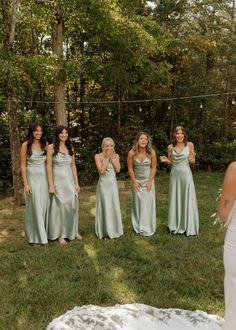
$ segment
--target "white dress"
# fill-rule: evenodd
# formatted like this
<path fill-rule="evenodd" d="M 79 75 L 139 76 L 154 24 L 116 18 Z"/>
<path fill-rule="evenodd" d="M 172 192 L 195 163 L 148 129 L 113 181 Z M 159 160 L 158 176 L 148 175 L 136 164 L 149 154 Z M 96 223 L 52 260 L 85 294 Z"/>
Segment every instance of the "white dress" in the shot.
<path fill-rule="evenodd" d="M 236 200 L 229 216 L 227 223 L 227 232 L 225 237 L 224 252 L 224 256 L 225 278 L 224 282 L 225 296 L 225 323 L 223 329 L 226 330 L 236 330 Z"/>
<path fill-rule="evenodd" d="M 74 309 L 55 319 L 48 325 L 47 330 L 171 330 L 221 330 L 224 321 L 219 316 L 211 315 L 201 311 L 190 311 L 178 309 L 159 309 L 151 306 L 140 304 L 128 304 L 126 305 L 118 305 L 111 307 L 103 307 L 91 305 L 79 307 L 75 307 Z"/>

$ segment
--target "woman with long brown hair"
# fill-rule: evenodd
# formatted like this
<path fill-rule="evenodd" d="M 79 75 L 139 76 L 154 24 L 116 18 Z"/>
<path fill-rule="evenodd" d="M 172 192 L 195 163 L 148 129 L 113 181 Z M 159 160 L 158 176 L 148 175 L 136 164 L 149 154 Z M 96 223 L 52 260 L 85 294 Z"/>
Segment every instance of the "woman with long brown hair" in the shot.
<path fill-rule="evenodd" d="M 168 227 L 171 233 L 176 234 L 198 235 L 199 231 L 199 218 L 196 197 L 194 184 L 191 169 L 189 164 L 195 164 L 195 152 L 193 143 L 187 141 L 187 137 L 185 129 L 181 126 L 177 126 L 173 132 L 172 144 L 168 145 L 168 156 L 161 156 L 160 161 L 171 165 L 172 167 L 170 175 L 169 188 L 169 200 L 168 223 Z"/>
<path fill-rule="evenodd" d="M 139 132 L 136 137 L 132 149 L 129 151 L 127 160 L 129 176 L 132 184 L 132 224 L 135 232 L 145 236 L 150 236 L 154 234 L 156 230 L 156 210 L 155 189 L 154 178 L 156 174 L 156 168 L 157 164 L 156 153 L 152 148 L 150 135 L 145 132 Z"/>
<path fill-rule="evenodd" d="M 72 240 L 75 239 L 81 239 L 81 237 L 78 233 L 78 195 L 80 188 L 78 183 L 78 179 L 74 156 L 74 151 L 71 144 L 68 129 L 66 126 L 60 125 L 55 129 L 54 143 L 48 146 L 47 159 L 47 169 L 49 188 L 49 192 L 51 195 L 51 201 L 49 213 L 48 230 L 48 239 L 53 240 L 58 239 L 59 243 L 63 245 L 67 244 L 66 239 Z"/>
<path fill-rule="evenodd" d="M 39 244 L 43 245 L 48 243 L 46 231 L 47 221 L 47 215 L 49 203 L 48 187 L 45 162 L 46 160 L 46 156 L 47 142 L 44 134 L 42 125 L 34 122 L 29 124 L 28 139 L 22 144 L 21 151 L 21 172 L 23 180 L 25 193 L 25 236 L 29 243 Z"/>

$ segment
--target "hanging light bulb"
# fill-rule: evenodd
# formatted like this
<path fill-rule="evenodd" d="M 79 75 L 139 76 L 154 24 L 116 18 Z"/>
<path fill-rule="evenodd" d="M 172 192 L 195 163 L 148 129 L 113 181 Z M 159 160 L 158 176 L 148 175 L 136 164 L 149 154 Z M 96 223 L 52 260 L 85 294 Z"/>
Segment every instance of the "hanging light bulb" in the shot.
<path fill-rule="evenodd" d="M 168 105 L 168 110 L 172 109 L 171 108 L 171 105 Z"/>
<path fill-rule="evenodd" d="M 200 107 L 201 110 L 203 108 L 203 104 L 201 102 L 199 107 Z"/>
<path fill-rule="evenodd" d="M 231 103 L 232 103 L 233 107 L 234 106 L 236 105 L 236 102 L 234 98 Z"/>
<path fill-rule="evenodd" d="M 113 115 L 112 114 L 110 110 L 109 112 L 109 116 Z"/>
<path fill-rule="evenodd" d="M 139 112 L 142 112 L 142 108 L 140 104 L 139 107 Z"/>

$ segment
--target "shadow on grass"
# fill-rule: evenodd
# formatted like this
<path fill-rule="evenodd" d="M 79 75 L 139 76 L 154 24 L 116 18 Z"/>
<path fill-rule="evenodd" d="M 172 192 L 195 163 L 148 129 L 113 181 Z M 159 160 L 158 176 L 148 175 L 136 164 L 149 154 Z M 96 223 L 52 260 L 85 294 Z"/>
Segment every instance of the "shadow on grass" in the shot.
<path fill-rule="evenodd" d="M 82 190 L 80 196 L 80 231 L 84 238 L 83 241 L 74 241 L 69 243 L 67 247 L 63 247 L 54 242 L 47 247 L 32 247 L 25 242 L 21 235 L 23 228 L 23 208 L 17 208 L 1 201 L 0 206 L 0 239 L 0 255 L 1 259 L 0 268 L 1 275 L 0 282 L 1 308 L 0 329 L 43 329 L 54 318 L 77 306 L 89 304 L 108 306 L 116 304 L 143 303 L 157 307 L 173 307 L 193 310 L 200 309 L 223 316 L 223 274 L 222 251 L 224 232 L 213 226 L 210 215 L 215 206 L 215 198 L 222 176 L 215 174 L 211 176 L 200 173 L 195 176 L 198 196 L 200 216 L 200 237 L 170 236 L 166 230 L 166 222 L 168 203 L 168 175 L 160 176 L 157 181 L 157 213 L 158 221 L 157 234 L 151 237 L 142 237 L 134 233 L 131 225 L 130 214 L 130 193 L 127 189 L 120 192 L 124 230 L 124 236 L 113 240 L 97 240 L 94 230 L 95 186 Z"/>

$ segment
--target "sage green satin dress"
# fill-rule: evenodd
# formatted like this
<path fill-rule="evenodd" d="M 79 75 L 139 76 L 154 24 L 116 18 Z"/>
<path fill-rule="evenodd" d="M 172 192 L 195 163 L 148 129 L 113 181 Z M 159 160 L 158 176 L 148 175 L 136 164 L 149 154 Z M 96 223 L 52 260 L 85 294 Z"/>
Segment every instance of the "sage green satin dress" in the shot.
<path fill-rule="evenodd" d="M 48 239 L 54 240 L 60 237 L 65 238 L 72 240 L 78 236 L 78 209 L 79 205 L 78 198 L 78 194 L 75 190 L 75 185 L 71 165 L 72 159 L 68 152 L 64 153 L 58 152 L 53 158 L 52 173 L 53 171 L 53 179 L 55 190 L 55 194 L 51 196 L 51 200 L 49 212 L 48 229 Z"/>
<path fill-rule="evenodd" d="M 134 227 L 135 232 L 145 236 L 150 236 L 154 234 L 156 230 L 156 205 L 155 188 L 154 179 L 152 183 L 151 190 L 147 193 L 146 186 L 150 176 L 150 171 L 151 159 L 147 158 L 142 162 L 138 159 L 134 159 L 134 169 L 135 177 L 136 181 L 140 184 L 140 188 L 137 193 L 132 187 L 132 216 L 131 214 L 133 229 Z"/>
<path fill-rule="evenodd" d="M 173 147 L 172 152 L 172 167 L 170 175 L 169 188 L 169 202 L 168 223 L 168 227 L 170 231 L 174 234 L 181 234 L 185 233 L 187 236 L 192 235 L 199 235 L 199 219 L 197 203 L 192 173 L 190 168 L 188 159 L 189 153 L 189 147 L 185 146 L 179 153 Z"/>
<path fill-rule="evenodd" d="M 47 224 L 47 216 L 49 205 L 49 199 L 48 186 L 45 163 L 46 159 L 46 155 L 42 152 L 32 151 L 32 154 L 29 158 L 27 155 L 26 168 L 26 172 L 27 180 L 31 189 L 32 194 L 26 195 L 25 200 L 25 237 L 29 243 L 42 244 L 47 244 L 48 242 L 46 230 Z"/>
<path fill-rule="evenodd" d="M 123 229 L 119 198 L 118 188 L 115 171 L 111 162 L 109 161 L 107 168 L 104 174 L 100 175 L 96 191 L 96 207 L 95 228 L 96 236 L 100 239 L 108 237 L 111 239 L 120 237 L 123 233 Z"/>

